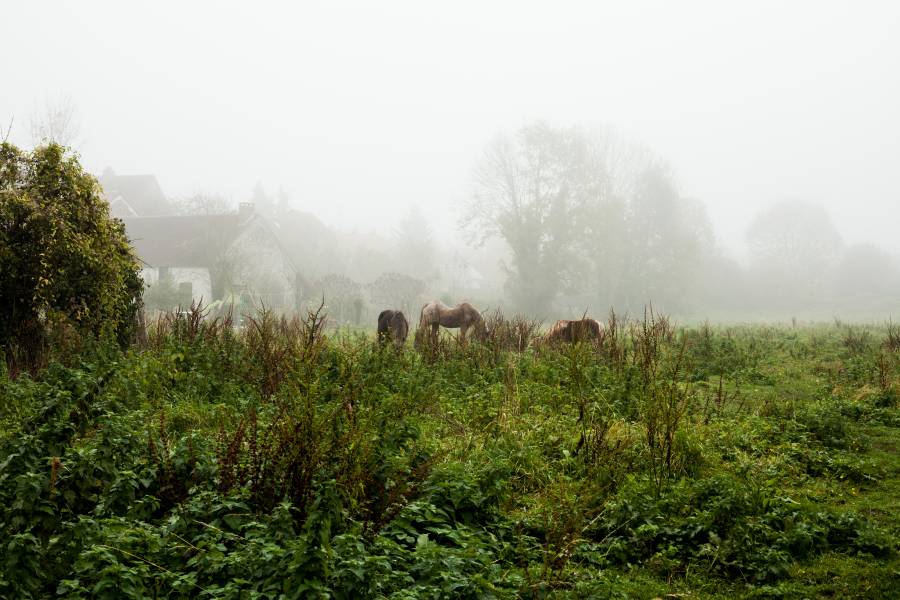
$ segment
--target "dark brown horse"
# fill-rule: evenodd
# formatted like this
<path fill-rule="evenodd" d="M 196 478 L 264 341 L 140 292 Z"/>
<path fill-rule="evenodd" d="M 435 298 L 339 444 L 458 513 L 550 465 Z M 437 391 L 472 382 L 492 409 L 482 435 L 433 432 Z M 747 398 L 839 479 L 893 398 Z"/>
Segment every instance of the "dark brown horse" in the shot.
<path fill-rule="evenodd" d="M 469 303 L 463 302 L 451 308 L 438 301 L 432 301 L 422 308 L 419 325 L 421 332 L 429 335 L 432 342 L 436 343 L 438 337 L 439 327 L 454 328 L 459 328 L 461 341 L 465 342 L 468 329 L 473 328 L 476 338 L 483 342 L 487 335 L 487 330 L 481 313 Z"/>
<path fill-rule="evenodd" d="M 548 342 L 555 342 L 574 343 L 601 340 L 604 334 L 604 327 L 597 320 L 590 318 L 584 318 L 579 320 L 560 320 L 555 323 L 545 335 L 543 339 Z"/>
<path fill-rule="evenodd" d="M 409 327 L 408 322 L 404 314 L 400 311 L 387 309 L 381 312 L 378 317 L 377 326 L 377 336 L 380 343 L 385 343 L 391 340 L 397 348 L 404 345 L 408 335 Z"/>

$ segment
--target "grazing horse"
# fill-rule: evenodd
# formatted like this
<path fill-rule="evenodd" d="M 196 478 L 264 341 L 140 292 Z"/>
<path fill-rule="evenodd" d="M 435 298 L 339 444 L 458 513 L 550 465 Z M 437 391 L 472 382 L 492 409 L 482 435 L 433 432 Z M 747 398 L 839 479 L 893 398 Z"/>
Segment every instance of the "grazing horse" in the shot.
<path fill-rule="evenodd" d="M 419 327 L 423 333 L 428 333 L 432 342 L 436 343 L 440 326 L 460 329 L 460 340 L 465 342 L 466 334 L 469 328 L 474 328 L 476 338 L 482 341 L 487 338 L 487 330 L 481 313 L 469 303 L 463 302 L 451 308 L 438 301 L 432 301 L 424 306 L 421 311 Z"/>
<path fill-rule="evenodd" d="M 544 340 L 548 342 L 559 342 L 574 343 L 586 341 L 593 341 L 602 339 L 604 332 L 604 328 L 597 320 L 590 318 L 584 318 L 579 320 L 560 320 L 556 322 L 544 336 Z"/>
<path fill-rule="evenodd" d="M 403 312 L 388 309 L 381 312 L 378 317 L 377 326 L 377 336 L 380 343 L 384 343 L 388 341 L 392 341 L 396 347 L 402 347 L 407 338 L 409 329 L 408 322 Z"/>

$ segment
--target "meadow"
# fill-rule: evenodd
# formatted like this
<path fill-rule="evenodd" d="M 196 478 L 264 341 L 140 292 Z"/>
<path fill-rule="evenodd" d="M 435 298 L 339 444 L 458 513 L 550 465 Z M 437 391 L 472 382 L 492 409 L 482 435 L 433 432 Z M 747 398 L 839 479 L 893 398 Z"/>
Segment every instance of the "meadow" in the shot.
<path fill-rule="evenodd" d="M 423 351 L 378 346 L 371 332 L 327 329 L 318 313 L 284 318 L 264 310 L 245 319 L 241 328 L 198 312 L 168 315 L 151 325 L 147 340 L 128 349 L 91 340 L 61 346 L 47 366 L 32 374 L 0 372 L 0 598 L 813 598 L 888 598 L 900 595 L 900 327 L 890 324 L 681 325 L 651 313 L 630 319 L 612 314 L 602 343 L 553 346 L 534 342 L 535 323 L 494 314 L 488 341 L 461 344 L 450 336 Z"/>

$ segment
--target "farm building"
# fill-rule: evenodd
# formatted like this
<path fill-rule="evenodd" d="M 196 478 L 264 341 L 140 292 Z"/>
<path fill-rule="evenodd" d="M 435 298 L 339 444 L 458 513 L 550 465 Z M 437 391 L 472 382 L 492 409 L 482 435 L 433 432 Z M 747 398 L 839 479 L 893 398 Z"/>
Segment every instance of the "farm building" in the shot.
<path fill-rule="evenodd" d="M 145 299 L 150 307 L 167 308 L 202 301 L 207 305 L 218 300 L 227 300 L 240 308 L 263 304 L 272 308 L 294 308 L 303 293 L 302 277 L 278 235 L 277 226 L 255 210 L 252 203 L 242 203 L 237 212 L 221 214 L 174 215 L 172 205 L 165 196 L 154 175 L 118 175 L 108 167 L 100 179 L 113 216 L 120 218 L 143 266 L 142 276 L 147 287 Z"/>
<path fill-rule="evenodd" d="M 203 299 L 206 304 L 230 296 L 242 306 L 262 303 L 273 308 L 291 308 L 296 306 L 302 293 L 302 279 L 268 220 L 254 211 L 252 204 L 242 203 L 238 212 L 229 214 L 141 217 L 123 218 L 128 235 L 144 265 L 142 275 L 147 286 L 164 285 L 176 288 L 181 303 Z"/>

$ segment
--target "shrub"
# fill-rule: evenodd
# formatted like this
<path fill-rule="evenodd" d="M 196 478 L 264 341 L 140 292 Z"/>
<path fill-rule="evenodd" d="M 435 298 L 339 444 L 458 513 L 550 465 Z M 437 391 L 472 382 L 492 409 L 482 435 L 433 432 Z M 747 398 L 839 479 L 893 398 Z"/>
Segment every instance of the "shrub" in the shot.
<path fill-rule="evenodd" d="M 785 578 L 792 562 L 829 550 L 852 551 L 878 557 L 890 556 L 894 551 L 895 543 L 855 513 L 846 512 L 834 514 L 803 505 L 781 494 L 770 484 L 752 480 L 743 481 L 722 475 L 694 481 L 683 480 L 656 499 L 640 483 L 624 489 L 599 520 L 589 528 L 588 534 L 597 540 L 609 563 L 622 564 L 646 560 L 670 573 L 683 570 L 690 563 L 698 564 L 708 572 L 717 572 L 728 577 L 747 578 L 761 583 Z"/>
<path fill-rule="evenodd" d="M 886 330 L 886 336 L 882 344 L 885 350 L 892 352 L 900 352 L 900 325 L 891 322 L 888 323 Z"/>
<path fill-rule="evenodd" d="M 842 342 L 844 346 L 851 354 L 861 354 L 867 351 L 872 346 L 872 336 L 870 332 L 866 330 L 858 330 L 848 326 L 846 329 Z"/>
<path fill-rule="evenodd" d="M 95 178 L 84 171 L 76 158 L 59 145 L 51 144 L 26 153 L 5 141 L 0 147 L 0 342 L 13 371 L 22 368 L 33 370 L 46 360 L 47 338 L 52 331 L 71 325 L 78 334 L 110 335 L 125 344 L 133 333 L 142 287 L 137 263 L 121 222 L 110 218 L 108 205 Z"/>
<path fill-rule="evenodd" d="M 502 350 L 524 352 L 539 332 L 541 324 L 540 320 L 517 314 L 511 319 L 507 319 L 500 310 L 496 309 L 485 318 L 487 333 L 485 344 L 498 352 Z"/>

